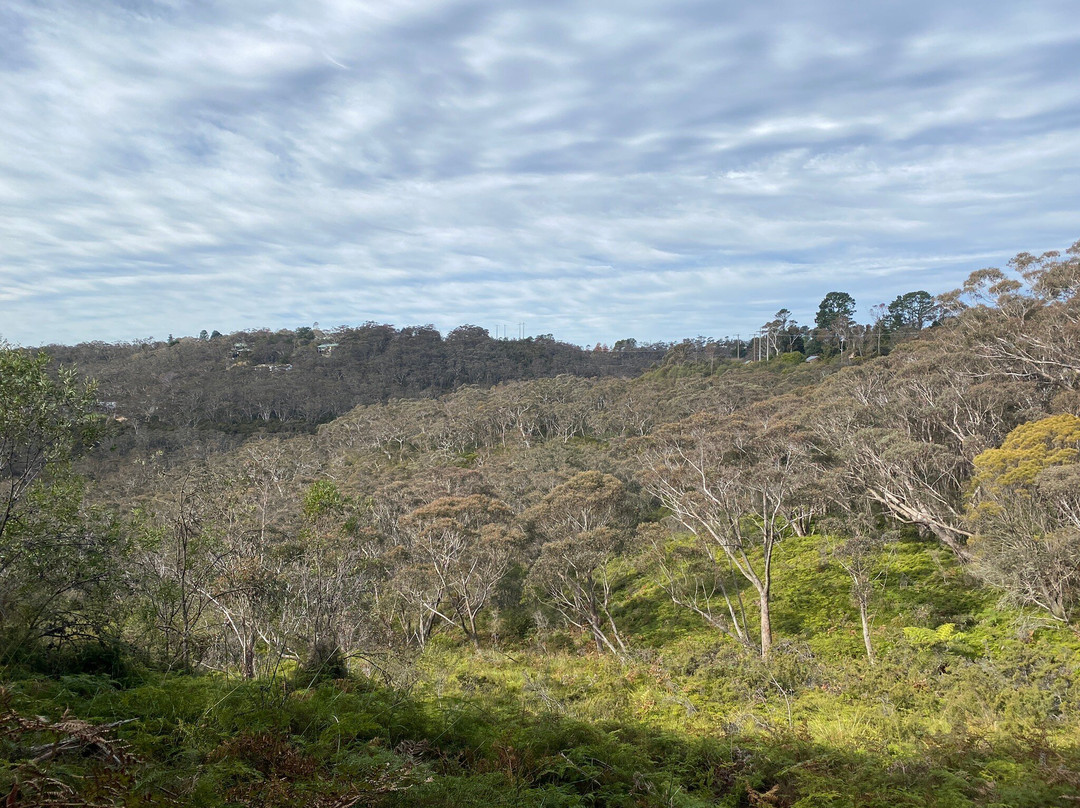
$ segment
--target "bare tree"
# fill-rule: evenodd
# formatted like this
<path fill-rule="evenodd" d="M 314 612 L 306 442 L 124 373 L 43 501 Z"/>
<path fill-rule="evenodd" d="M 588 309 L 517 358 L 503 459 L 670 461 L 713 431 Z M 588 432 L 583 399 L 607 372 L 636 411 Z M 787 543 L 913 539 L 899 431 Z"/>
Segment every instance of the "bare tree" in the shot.
<path fill-rule="evenodd" d="M 203 594 L 214 587 L 216 559 L 224 552 L 214 521 L 217 480 L 205 469 L 177 480 L 175 493 L 152 506 L 142 527 L 130 574 L 133 588 L 142 601 L 141 612 L 145 615 L 151 643 L 158 644 L 166 662 L 189 668 L 202 663 L 210 640 L 209 626 L 204 618 L 211 603 Z"/>

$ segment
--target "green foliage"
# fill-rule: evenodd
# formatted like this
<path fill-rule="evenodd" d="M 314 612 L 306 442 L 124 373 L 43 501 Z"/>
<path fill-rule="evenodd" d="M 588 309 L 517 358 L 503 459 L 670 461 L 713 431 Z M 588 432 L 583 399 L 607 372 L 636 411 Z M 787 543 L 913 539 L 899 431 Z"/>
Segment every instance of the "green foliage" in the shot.
<path fill-rule="evenodd" d="M 985 450 L 973 460 L 974 474 L 971 485 L 969 519 L 976 532 L 972 543 L 980 573 L 990 582 L 1002 587 L 1015 600 L 1037 607 L 1062 622 L 1074 622 L 1080 598 L 1080 426 L 1080 418 L 1070 414 L 1059 414 L 1017 426 L 998 448 Z"/>
<path fill-rule="evenodd" d="M 101 419 L 94 411 L 94 386 L 79 382 L 73 369 L 61 368 L 51 373 L 49 356 L 11 349 L 0 343 L 0 661 L 45 650 L 33 646 L 62 643 L 74 637 L 99 636 L 109 619 L 106 613 L 110 585 L 115 582 L 116 549 L 121 541 L 109 519 L 84 504 L 84 483 L 71 472 L 71 460 L 96 439 Z"/>
<path fill-rule="evenodd" d="M 320 480 L 311 484 L 305 492 L 302 507 L 305 518 L 312 521 L 323 515 L 340 514 L 345 510 L 346 502 L 338 487 L 330 480 Z"/>
<path fill-rule="evenodd" d="M 1043 806 L 1080 793 L 1080 751 L 1075 742 L 1080 704 L 1070 683 L 1080 667 L 1080 642 L 1059 632 L 1017 633 L 1018 613 L 1002 613 L 985 593 L 971 593 L 954 561 L 926 542 L 906 537 L 893 554 L 876 630 L 882 658 L 871 669 L 860 654 L 844 574 L 823 561 L 819 538 L 792 539 L 775 576 L 779 592 L 817 581 L 820 595 L 777 598 L 777 623 L 785 637 L 768 663 L 757 660 L 707 626 L 688 621 L 683 632 L 625 660 L 525 643 L 508 653 L 476 651 L 447 639 L 429 646 L 405 690 L 347 677 L 302 688 L 302 677 L 246 682 L 219 676 L 132 675 L 123 683 L 96 674 L 45 678 L 9 668 L 5 680 L 13 713 L 55 721 L 66 711 L 95 725 L 135 719 L 103 734 L 125 742 L 133 757 L 125 774 L 130 805 L 148 791 L 200 806 L 327 804 L 348 798 L 373 806 L 748 806 Z M 637 619 L 624 621 L 634 646 L 670 618 L 661 592 L 639 576 L 618 577 L 617 599 L 638 604 Z M 57 757 L 43 767 L 46 774 L 74 787 L 115 771 L 91 749 Z M 0 790 L 25 768 L 25 757 L 0 718 Z"/>
<path fill-rule="evenodd" d="M 0 476 L 12 483 L 15 496 L 36 480 L 49 466 L 69 460 L 77 448 L 93 442 L 100 419 L 93 414 L 94 387 L 78 382 L 74 369 L 61 367 L 54 375 L 49 372 L 50 358 L 45 353 L 32 354 L 0 344 Z"/>
<path fill-rule="evenodd" d="M 932 296 L 924 290 L 918 290 L 898 296 L 887 306 L 889 326 L 894 329 L 907 329 L 920 330 L 934 320 L 939 312 Z"/>
<path fill-rule="evenodd" d="M 958 648 L 966 636 L 963 632 L 958 632 L 954 623 L 944 623 L 936 629 L 931 629 L 915 626 L 903 627 L 904 635 L 910 644 L 917 649 L 946 648 L 954 649 Z"/>
<path fill-rule="evenodd" d="M 0 692 L 0 791 L 30 804 L 87 804 L 311 805 L 874 806 L 1052 805 L 1080 795 L 1079 640 L 1075 632 L 1080 575 L 1080 432 L 1075 341 L 1077 262 L 1050 255 L 1016 259 L 1022 282 L 987 270 L 963 294 L 996 294 L 996 307 L 948 302 L 955 317 L 921 332 L 936 310 L 925 291 L 898 296 L 873 330 L 853 322 L 854 300 L 836 291 L 821 303 L 818 338 L 848 361 L 806 363 L 793 351 L 810 335 L 781 310 L 748 352 L 742 340 L 686 340 L 674 346 L 637 346 L 630 340 L 586 354 L 546 338 L 506 341 L 468 325 L 443 338 L 431 327 L 272 331 L 133 347 L 79 346 L 79 356 L 105 356 L 111 389 L 145 389 L 145 398 L 103 403 L 110 443 L 83 466 L 102 484 L 94 496 L 133 515 L 124 525 L 88 506 L 83 485 L 69 468 L 98 423 L 90 391 L 30 354 L 2 354 L 12 371 L 0 379 L 0 431 L 34 450 L 0 468 L 18 495 L 0 534 L 0 610 L 5 689 Z M 642 378 L 577 378 L 557 373 L 630 374 L 663 356 L 663 364 Z M 884 336 L 910 338 L 884 360 L 868 358 Z M 751 650 L 758 624 L 776 639 L 759 659 Z M 291 439 L 238 442 L 249 433 L 308 431 Z M 672 516 L 711 541 L 670 534 Z M 354 403 L 387 398 L 322 425 Z M 539 379 L 489 386 L 521 375 Z"/>
<path fill-rule="evenodd" d="M 825 330 L 831 329 L 840 319 L 850 320 L 855 312 L 855 300 L 851 295 L 845 292 L 834 291 L 828 293 L 821 302 L 815 318 L 817 328 Z"/>
<path fill-rule="evenodd" d="M 1041 472 L 1055 466 L 1075 464 L 1080 456 L 1080 417 L 1069 414 L 1058 414 L 1020 425 L 1010 432 L 1000 447 L 984 451 L 974 459 L 975 472 L 971 485 L 985 495 L 993 496 L 1008 488 L 1033 485 Z"/>

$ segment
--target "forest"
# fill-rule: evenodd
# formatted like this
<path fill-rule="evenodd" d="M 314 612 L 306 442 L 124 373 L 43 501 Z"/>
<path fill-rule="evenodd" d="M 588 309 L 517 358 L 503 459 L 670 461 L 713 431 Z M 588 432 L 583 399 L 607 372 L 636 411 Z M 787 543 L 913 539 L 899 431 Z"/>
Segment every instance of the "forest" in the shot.
<path fill-rule="evenodd" d="M 797 325 L 785 308 L 754 335 L 639 346 L 632 338 L 586 350 L 544 337 L 500 341 L 474 325 L 442 335 L 430 327 L 269 330 L 119 345 L 0 347 L 0 795 L 8 806 L 788 806 L 1061 806 L 1080 803 L 1080 241 L 1061 253 L 1020 254 L 1004 269 L 982 269 L 949 294 L 910 293 L 873 309 L 873 323 L 857 324 L 850 295 L 830 292 L 811 327 Z"/>

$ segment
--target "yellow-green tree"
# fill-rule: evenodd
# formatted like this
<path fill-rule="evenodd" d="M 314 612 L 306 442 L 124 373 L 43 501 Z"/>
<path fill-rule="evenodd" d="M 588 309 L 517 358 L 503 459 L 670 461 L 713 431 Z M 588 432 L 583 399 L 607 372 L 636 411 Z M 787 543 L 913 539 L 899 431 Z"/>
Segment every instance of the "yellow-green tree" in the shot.
<path fill-rule="evenodd" d="M 973 483 L 981 496 L 994 496 L 1008 489 L 1028 490 L 1037 483 L 1039 474 L 1049 468 L 1076 463 L 1080 456 L 1080 418 L 1070 414 L 1059 414 L 1020 425 L 1011 432 L 999 448 L 986 450 L 975 458 Z"/>
<path fill-rule="evenodd" d="M 1059 621 L 1073 624 L 1080 599 L 1080 417 L 1062 413 L 1020 425 L 1012 431 L 998 448 L 986 450 L 975 458 L 969 513 L 974 535 L 972 545 L 976 567 L 987 580 L 1005 589 L 1016 601 L 1038 607 Z"/>

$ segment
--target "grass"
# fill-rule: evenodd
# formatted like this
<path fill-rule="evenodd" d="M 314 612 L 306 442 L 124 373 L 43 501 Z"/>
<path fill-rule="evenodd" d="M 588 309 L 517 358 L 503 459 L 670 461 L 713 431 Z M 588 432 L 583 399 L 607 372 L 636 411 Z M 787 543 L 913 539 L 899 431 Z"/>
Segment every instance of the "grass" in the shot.
<path fill-rule="evenodd" d="M 1072 632 L 1032 624 L 1022 613 L 1000 608 L 994 593 L 975 587 L 935 546 L 909 535 L 892 552 L 886 586 L 872 604 L 877 665 L 867 663 L 843 572 L 827 561 L 816 538 L 793 540 L 783 548 L 776 572 L 776 654 L 764 664 L 665 599 L 645 568 L 624 576 L 619 602 L 635 652 L 628 661 L 595 654 L 583 638 L 530 636 L 513 645 L 476 651 L 452 635 L 437 636 L 417 662 L 408 688 L 380 686 L 360 675 L 303 689 L 212 675 L 179 677 L 135 669 L 122 679 L 82 674 L 45 676 L 17 668 L 5 670 L 0 725 L 0 795 L 17 793 L 12 805 L 54 805 L 32 789 L 51 783 L 71 789 L 81 805 L 320 806 L 864 806 L 1047 806 L 1080 796 L 1080 643 Z M 126 749 L 121 766 L 101 752 L 113 741 L 29 764 L 29 749 L 64 739 L 63 731 L 26 727 L 34 715 L 54 723 L 66 714 L 97 724 L 128 721 L 106 734 Z"/>

